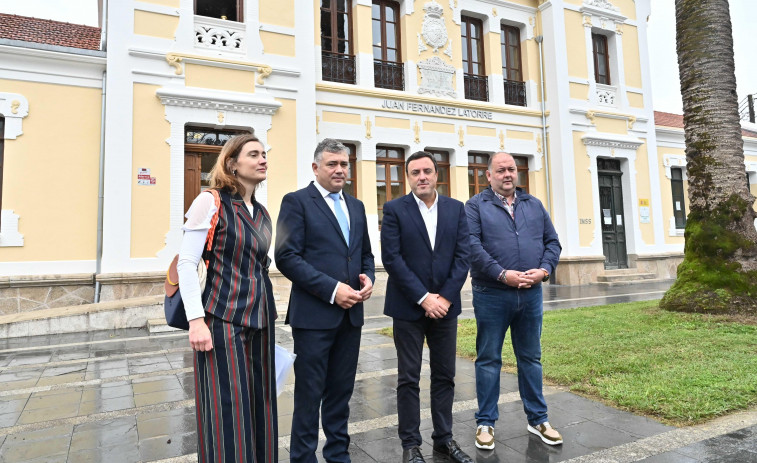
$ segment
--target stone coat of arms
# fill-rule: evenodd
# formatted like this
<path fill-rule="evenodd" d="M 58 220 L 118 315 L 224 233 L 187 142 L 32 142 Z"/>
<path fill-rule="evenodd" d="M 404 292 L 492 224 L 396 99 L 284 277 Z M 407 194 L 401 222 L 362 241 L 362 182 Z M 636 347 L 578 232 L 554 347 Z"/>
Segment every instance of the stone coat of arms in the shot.
<path fill-rule="evenodd" d="M 426 43 L 436 52 L 440 48 L 447 44 L 448 38 L 447 30 L 442 17 L 443 13 L 443 7 L 435 1 L 431 1 L 426 3 L 423 8 L 426 13 L 422 25 L 422 36 Z"/>

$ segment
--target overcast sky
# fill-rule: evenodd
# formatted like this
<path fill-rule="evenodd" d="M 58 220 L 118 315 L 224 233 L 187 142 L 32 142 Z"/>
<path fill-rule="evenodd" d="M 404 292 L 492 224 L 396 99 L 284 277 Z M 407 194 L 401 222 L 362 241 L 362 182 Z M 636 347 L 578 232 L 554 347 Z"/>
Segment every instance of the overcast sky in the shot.
<path fill-rule="evenodd" d="M 652 72 L 653 102 L 655 110 L 677 113 L 682 112 L 675 44 L 674 0 L 652 0 L 652 14 L 649 21 L 650 64 Z M 736 74 L 740 102 L 750 93 L 757 94 L 757 55 L 754 51 L 757 37 L 757 0 L 730 0 L 730 6 L 733 25 Z M 97 0 L 0 0 L 0 12 L 31 16 L 75 23 L 98 26 Z"/>

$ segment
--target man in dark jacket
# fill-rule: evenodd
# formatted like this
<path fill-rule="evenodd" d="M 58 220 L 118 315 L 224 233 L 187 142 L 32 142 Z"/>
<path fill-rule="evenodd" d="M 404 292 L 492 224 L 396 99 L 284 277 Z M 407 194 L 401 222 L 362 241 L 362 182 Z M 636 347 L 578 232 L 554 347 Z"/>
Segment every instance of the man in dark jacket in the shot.
<path fill-rule="evenodd" d="M 511 154 L 500 152 L 491 156 L 486 174 L 491 186 L 465 203 L 471 238 L 471 271 L 474 309 L 477 325 L 477 358 L 475 362 L 477 396 L 479 409 L 475 415 L 477 423 L 476 446 L 482 449 L 494 449 L 494 425 L 498 418 L 498 401 L 500 389 L 501 353 L 506 332 L 510 327 L 513 348 L 517 362 L 519 390 L 528 422 L 527 430 L 549 445 L 563 444 L 562 436 L 548 423 L 547 407 L 542 390 L 542 373 L 540 340 L 543 311 L 541 282 L 547 280 L 557 265 L 561 249 L 557 234 L 547 212 L 539 200 L 516 187 L 517 167 Z"/>
<path fill-rule="evenodd" d="M 473 463 L 452 438 L 452 408 L 454 397 L 454 389 L 457 318 L 461 311 L 460 291 L 466 279 L 469 266 L 469 233 L 463 204 L 455 199 L 439 195 L 436 190 L 437 163 L 429 152 L 420 151 L 411 155 L 406 161 L 407 176 L 412 193 L 385 203 L 381 232 L 382 260 L 388 276 L 384 313 L 393 318 L 394 339 L 398 361 L 397 399 L 398 419 L 398 433 L 402 442 L 404 463 L 424 463 L 421 449 L 419 385 L 424 338 L 427 342 L 430 354 L 432 438 L 434 451 L 447 456 L 454 463 Z"/>

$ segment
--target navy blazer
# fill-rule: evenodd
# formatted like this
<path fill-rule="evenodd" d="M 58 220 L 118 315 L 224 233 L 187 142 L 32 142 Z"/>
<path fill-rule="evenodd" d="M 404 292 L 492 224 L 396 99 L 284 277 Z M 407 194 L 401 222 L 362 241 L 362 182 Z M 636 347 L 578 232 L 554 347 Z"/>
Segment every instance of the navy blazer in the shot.
<path fill-rule="evenodd" d="M 285 195 L 282 201 L 277 223 L 275 251 L 275 265 L 292 283 L 286 323 L 295 328 L 318 329 L 330 329 L 338 327 L 344 316 L 344 309 L 335 303 L 329 302 L 339 280 L 356 290 L 360 289 L 359 274 L 365 274 L 375 282 L 375 265 L 370 243 L 364 206 L 362 202 L 351 196 L 344 194 L 350 220 L 350 244 L 346 243 L 336 217 L 317 188 L 311 183 L 307 187 Z M 363 303 L 358 303 L 348 309 L 351 325 L 363 326 Z"/>
<path fill-rule="evenodd" d="M 463 203 L 439 194 L 437 217 L 437 226 L 434 249 L 432 250 L 427 230 L 416 201 L 412 193 L 384 204 L 381 234 L 382 262 L 388 274 L 384 314 L 399 319 L 411 321 L 424 317 L 425 311 L 417 302 L 426 292 L 439 294 L 452 303 L 445 318 L 457 317 L 461 312 L 461 302 L 460 291 L 468 275 L 470 248 L 468 225 Z"/>

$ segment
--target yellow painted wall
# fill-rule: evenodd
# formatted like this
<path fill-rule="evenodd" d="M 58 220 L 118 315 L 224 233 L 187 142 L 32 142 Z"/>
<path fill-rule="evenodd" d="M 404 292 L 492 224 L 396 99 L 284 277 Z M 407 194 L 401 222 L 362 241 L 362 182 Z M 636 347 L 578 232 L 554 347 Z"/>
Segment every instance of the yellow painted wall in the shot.
<path fill-rule="evenodd" d="M 320 19 L 320 0 L 314 0 L 313 4 L 314 18 L 314 26 L 315 24 L 314 33 L 314 44 L 317 46 L 321 46 L 321 41 L 320 36 L 321 38 Z"/>
<path fill-rule="evenodd" d="M 24 237 L 24 247 L 0 247 L 0 262 L 29 261 L 92 260 L 96 258 L 97 205 L 101 104 L 101 90 L 97 89 L 0 79 L 0 87 L 4 92 L 17 93 L 27 98 L 30 112 L 22 121 L 23 134 L 12 140 L 4 140 L 4 152 L 2 209 L 9 209 L 19 216 L 19 231 Z M 75 210 L 75 220 L 70 214 Z"/>
<path fill-rule="evenodd" d="M 187 63 L 185 66 L 186 81 L 186 86 L 191 87 L 207 88 L 249 93 L 254 93 L 255 72 L 230 69 L 212 66 L 207 66 Z"/>
<path fill-rule="evenodd" d="M 580 84 L 572 82 L 569 83 L 570 98 L 586 101 L 588 100 L 588 96 L 589 86 L 584 84 Z"/>
<path fill-rule="evenodd" d="M 424 131 L 440 132 L 447 133 L 455 133 L 455 127 L 453 124 L 439 123 L 424 121 L 422 125 Z"/>
<path fill-rule="evenodd" d="M 565 10 L 566 49 L 568 53 L 568 68 L 569 76 L 579 78 L 588 79 L 588 71 L 586 53 L 586 45 L 585 31 L 582 22 L 582 15 L 575 11 Z"/>
<path fill-rule="evenodd" d="M 361 125 L 361 116 L 358 114 L 338 112 L 328 111 L 322 111 L 322 121 L 327 122 L 339 123 L 357 125 Z"/>
<path fill-rule="evenodd" d="M 636 154 L 635 169 L 637 173 L 636 177 L 637 197 L 630 199 L 638 205 L 638 198 L 651 199 L 651 183 L 647 172 L 649 172 L 649 161 L 648 157 L 647 144 L 643 143 L 637 150 Z M 656 244 L 654 234 L 654 204 L 650 202 L 650 223 L 646 224 L 639 224 L 643 242 L 647 245 L 652 245 Z M 626 224 L 626 233 L 630 232 L 634 222 L 638 221 L 638 217 L 632 217 L 632 211 L 624 211 Z M 631 193 L 623 191 L 624 195 Z"/>
<path fill-rule="evenodd" d="M 484 44 L 485 62 L 486 76 L 494 73 L 498 74 L 502 74 L 501 40 L 499 27 L 494 28 L 496 29 L 484 35 Z"/>
<path fill-rule="evenodd" d="M 624 119 L 616 119 L 603 117 L 600 115 L 595 116 L 595 124 L 599 132 L 619 134 L 627 134 L 628 121 Z"/>
<path fill-rule="evenodd" d="M 375 120 L 376 127 L 392 128 L 403 129 L 410 129 L 410 120 L 406 119 L 393 118 L 377 116 Z"/>
<path fill-rule="evenodd" d="M 586 147 L 581 140 L 582 132 L 573 132 L 574 155 L 576 183 L 576 197 L 578 217 L 567 219 L 578 221 L 579 239 L 579 245 L 582 247 L 589 247 L 594 240 L 595 222 L 595 217 L 593 205 L 593 199 L 596 194 L 592 188 L 592 181 L 591 172 L 589 171 L 591 160 L 586 153 Z M 587 219 L 591 219 L 591 224 L 581 224 L 579 219 Z M 601 235 L 595 239 L 601 240 Z"/>
<path fill-rule="evenodd" d="M 265 31 L 260 31 L 260 35 L 263 45 L 265 54 L 272 54 L 291 57 L 295 57 L 295 38 L 294 36 Z"/>
<path fill-rule="evenodd" d="M 468 171 L 467 167 L 456 166 L 458 167 L 450 167 L 450 196 L 463 202 L 469 200 L 469 194 Z"/>
<path fill-rule="evenodd" d="M 507 130 L 506 135 L 508 139 L 530 140 L 534 140 L 534 133 L 530 132 L 513 130 Z"/>
<path fill-rule="evenodd" d="M 644 106 L 644 101 L 643 94 L 632 92 L 627 92 L 627 95 L 630 106 L 637 108 L 643 108 Z"/>
<path fill-rule="evenodd" d="M 493 128 L 482 127 L 472 126 L 468 126 L 466 131 L 468 135 L 472 135 L 492 137 L 496 137 L 496 130 Z"/>
<path fill-rule="evenodd" d="M 149 36 L 173 40 L 179 23 L 179 17 L 157 13 L 138 10 L 134 10 L 134 34 Z"/>
<path fill-rule="evenodd" d="M 180 0 L 138 0 L 137 3 L 147 3 L 156 4 L 179 8 L 180 6 Z"/>
<path fill-rule="evenodd" d="M 530 170 L 528 175 L 529 177 L 529 193 L 541 200 L 545 208 L 547 207 L 547 197 L 545 177 L 546 178 L 545 170 L 542 166 L 542 170 L 536 171 Z M 542 158 L 542 162 L 544 162 L 544 158 Z"/>
<path fill-rule="evenodd" d="M 286 27 L 295 27 L 294 10 L 294 0 L 259 0 L 259 21 L 264 24 L 276 25 Z"/>
<path fill-rule="evenodd" d="M 131 175 L 132 189 L 131 232 L 131 243 L 130 254 L 131 258 L 153 258 L 165 245 L 165 236 L 169 228 L 170 168 L 170 147 L 165 141 L 170 135 L 170 124 L 165 118 L 165 109 L 156 96 L 156 92 L 160 86 L 134 83 L 133 91 L 132 171 Z M 140 168 L 149 168 L 151 176 L 156 178 L 156 185 L 137 185 L 137 173 Z"/>
<path fill-rule="evenodd" d="M 618 39 L 622 37 L 623 45 L 623 54 L 625 74 L 625 84 L 630 87 L 641 88 L 643 85 L 641 77 L 638 32 L 637 28 L 624 24 L 622 36 L 616 36 Z"/>
<path fill-rule="evenodd" d="M 625 16 L 630 20 L 636 20 L 636 9 L 635 0 L 612 0 L 613 5 L 619 8 L 621 13 Z"/>
<path fill-rule="evenodd" d="M 292 173 L 292 166 L 297 165 L 297 136 L 292 130 L 296 128 L 297 106 L 296 100 L 278 99 L 282 105 L 273 116 L 271 129 L 267 133 L 268 148 L 272 148 L 268 156 L 268 180 L 267 184 L 268 204 L 267 208 L 275 225 L 280 209 L 281 201 L 284 195 L 297 189 L 297 178 Z"/>
<path fill-rule="evenodd" d="M 365 208 L 366 215 L 373 215 L 377 214 L 376 183 L 376 161 L 359 161 L 356 167 L 357 173 L 358 193 L 357 191 L 358 199 L 363 201 Z"/>
<path fill-rule="evenodd" d="M 353 51 L 356 55 L 362 53 L 372 54 L 372 14 L 370 6 L 354 4 L 353 8 L 352 25 L 354 33 L 355 42 L 353 45 Z"/>

